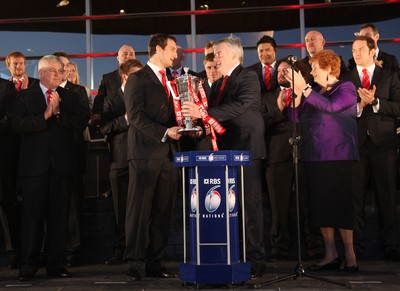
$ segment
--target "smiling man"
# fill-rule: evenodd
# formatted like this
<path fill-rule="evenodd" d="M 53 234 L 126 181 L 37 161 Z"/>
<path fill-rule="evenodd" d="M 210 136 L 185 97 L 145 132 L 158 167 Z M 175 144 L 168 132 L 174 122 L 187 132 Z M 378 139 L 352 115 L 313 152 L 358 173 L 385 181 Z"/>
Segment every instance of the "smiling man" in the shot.
<path fill-rule="evenodd" d="M 40 265 L 40 256 L 44 233 L 44 225 L 46 225 L 46 236 L 48 255 L 46 270 L 48 276 L 64 278 L 72 275 L 64 268 L 67 228 L 68 206 L 69 195 L 72 189 L 77 160 L 76 144 L 74 138 L 74 131 L 83 131 L 87 124 L 89 117 L 88 103 L 82 102 L 71 92 L 58 86 L 62 82 L 63 65 L 57 56 L 48 55 L 40 59 L 38 66 L 38 70 L 40 82 L 27 89 L 20 92 L 17 96 L 13 114 L 13 126 L 15 131 L 21 134 L 20 161 L 19 171 L 21 190 L 23 198 L 22 203 L 21 267 L 19 277 L 19 281 L 27 281 L 33 278 Z"/>
<path fill-rule="evenodd" d="M 243 150 L 250 151 L 252 155 L 252 165 L 245 168 L 244 173 L 246 229 L 246 248 L 247 258 L 251 263 L 251 273 L 253 278 L 262 276 L 265 271 L 264 257 L 265 253 L 264 246 L 262 200 L 262 160 L 265 156 L 264 131 L 264 122 L 261 113 L 261 91 L 257 74 L 252 70 L 243 68 L 243 48 L 239 39 L 235 37 L 226 37 L 216 42 L 214 48 L 214 59 L 217 69 L 224 77 L 215 82 L 212 87 L 209 102 L 208 114 L 220 122 L 226 130 L 223 136 L 218 136 L 218 146 L 220 150 Z M 185 102 L 182 112 L 188 116 L 200 118 L 198 107 L 195 103 Z"/>
<path fill-rule="evenodd" d="M 277 48 L 276 41 L 271 37 L 265 34 L 257 43 L 257 52 L 260 62 L 259 62 L 248 67 L 250 69 L 256 72 L 260 81 L 261 93 L 272 90 L 275 86 L 274 81 L 276 80 L 275 75 L 275 69 Z"/>
<path fill-rule="evenodd" d="M 128 147 L 129 184 L 127 198 L 125 231 L 126 239 L 126 246 L 124 258 L 127 264 L 127 276 L 133 280 L 141 280 L 142 276 L 165 278 L 173 276 L 164 267 L 171 215 L 177 189 L 178 173 L 172 162 L 172 154 L 178 151 L 178 141 L 181 136 L 177 131 L 180 127 L 176 126 L 172 98 L 165 85 L 166 79 L 166 68 L 171 67 L 174 60 L 177 56 L 176 38 L 166 34 L 156 34 L 151 37 L 148 46 L 149 61 L 143 69 L 130 75 L 126 84 L 124 94 L 129 126 L 127 139 Z"/>
<path fill-rule="evenodd" d="M 10 80 L 14 83 L 16 90 L 19 91 L 27 88 L 38 82 L 38 80 L 34 78 L 28 77 L 26 73 L 26 59 L 24 55 L 20 52 L 14 51 L 7 55 L 6 59 L 6 63 L 7 67 L 11 74 Z"/>

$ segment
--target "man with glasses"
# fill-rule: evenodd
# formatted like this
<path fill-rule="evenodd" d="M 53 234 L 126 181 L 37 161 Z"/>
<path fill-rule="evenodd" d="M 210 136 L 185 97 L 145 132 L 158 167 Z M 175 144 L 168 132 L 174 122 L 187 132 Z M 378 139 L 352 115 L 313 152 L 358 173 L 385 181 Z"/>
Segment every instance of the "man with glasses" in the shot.
<path fill-rule="evenodd" d="M 28 281 L 32 279 L 39 267 L 40 254 L 44 235 L 44 225 L 46 225 L 46 236 L 48 255 L 46 270 L 48 276 L 62 278 L 70 277 L 72 275 L 64 268 L 67 235 L 68 201 L 73 184 L 73 179 L 76 169 L 77 159 L 76 144 L 74 138 L 74 131 L 83 131 L 89 119 L 90 115 L 88 104 L 80 101 L 77 95 L 59 86 L 64 72 L 62 63 L 57 56 L 48 55 L 40 59 L 38 69 L 40 83 L 20 92 L 17 96 L 13 113 L 13 127 L 16 132 L 21 134 L 20 160 L 19 171 L 20 182 L 23 199 L 22 208 L 21 266 L 19 276 L 19 281 Z"/>

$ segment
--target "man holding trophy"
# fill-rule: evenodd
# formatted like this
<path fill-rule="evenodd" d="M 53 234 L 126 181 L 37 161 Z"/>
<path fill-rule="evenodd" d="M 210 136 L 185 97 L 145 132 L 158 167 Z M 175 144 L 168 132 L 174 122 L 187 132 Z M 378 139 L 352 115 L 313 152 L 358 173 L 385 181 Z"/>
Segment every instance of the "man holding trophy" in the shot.
<path fill-rule="evenodd" d="M 261 174 L 262 160 L 266 156 L 264 140 L 264 123 L 260 108 L 261 99 L 259 82 L 257 74 L 253 71 L 244 68 L 241 64 L 243 60 L 243 48 L 238 38 L 232 37 L 226 37 L 216 42 L 214 47 L 215 61 L 218 70 L 224 77 L 215 82 L 211 89 L 208 112 L 209 116 L 219 122 L 225 130 L 224 134 L 218 137 L 218 148 L 222 150 L 247 150 L 252 152 L 252 165 L 244 169 L 245 190 L 246 242 L 246 252 L 247 258 L 251 263 L 251 269 L 252 277 L 259 277 L 265 272 L 264 255 L 265 257 L 263 227 L 262 196 L 262 178 Z M 202 113 L 203 108 L 200 103 L 185 102 L 182 108 L 183 116 L 206 119 Z"/>
<path fill-rule="evenodd" d="M 166 84 L 167 80 L 165 69 L 171 66 L 173 61 L 177 56 L 176 38 L 166 34 L 156 34 L 151 37 L 148 47 L 149 60 L 143 69 L 129 76 L 124 93 L 129 126 L 127 139 L 128 145 L 129 184 L 127 198 L 125 231 L 126 235 L 126 247 L 124 258 L 128 268 L 126 275 L 133 280 L 140 280 L 143 275 L 150 277 L 168 278 L 172 276 L 164 267 L 168 234 L 178 179 L 178 171 L 173 165 L 173 153 L 178 151 L 178 141 L 181 135 L 178 131 L 182 126 L 176 126 L 172 98 Z"/>

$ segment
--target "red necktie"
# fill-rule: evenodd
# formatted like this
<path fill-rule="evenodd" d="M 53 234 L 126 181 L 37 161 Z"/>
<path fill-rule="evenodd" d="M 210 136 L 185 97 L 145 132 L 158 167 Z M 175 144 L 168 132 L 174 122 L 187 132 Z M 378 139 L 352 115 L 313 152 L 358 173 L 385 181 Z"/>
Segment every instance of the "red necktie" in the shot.
<path fill-rule="evenodd" d="M 284 89 L 284 94 L 285 92 L 284 99 L 285 103 L 286 105 L 284 106 L 289 107 L 290 104 L 292 99 L 292 90 L 291 88 L 288 88 Z"/>
<path fill-rule="evenodd" d="M 216 105 L 219 105 L 221 101 L 221 97 L 225 86 L 226 86 L 227 81 L 229 77 L 230 76 L 226 75 L 223 80 L 218 92 Z"/>
<path fill-rule="evenodd" d="M 264 65 L 265 70 L 264 75 L 264 82 L 268 90 L 270 90 L 271 86 L 271 67 L 270 65 L 266 65 L 265 67 Z"/>
<path fill-rule="evenodd" d="M 176 72 L 174 69 L 173 73 L 173 77 L 175 80 L 178 76 L 177 70 Z"/>
<path fill-rule="evenodd" d="M 362 71 L 363 74 L 362 79 L 362 87 L 366 89 L 370 89 L 370 80 L 367 69 L 364 68 Z"/>
<path fill-rule="evenodd" d="M 48 106 L 51 100 L 51 95 L 53 91 L 50 89 L 49 88 L 46 92 L 46 98 L 47 104 Z"/>
<path fill-rule="evenodd" d="M 162 78 L 162 83 L 165 91 L 168 97 L 168 103 L 170 98 L 169 94 L 169 91 L 166 84 L 167 80 L 165 71 L 164 70 L 160 70 L 159 73 L 161 74 Z"/>
<path fill-rule="evenodd" d="M 17 92 L 21 91 L 22 85 L 22 81 L 19 79 L 15 81 L 15 87 Z"/>

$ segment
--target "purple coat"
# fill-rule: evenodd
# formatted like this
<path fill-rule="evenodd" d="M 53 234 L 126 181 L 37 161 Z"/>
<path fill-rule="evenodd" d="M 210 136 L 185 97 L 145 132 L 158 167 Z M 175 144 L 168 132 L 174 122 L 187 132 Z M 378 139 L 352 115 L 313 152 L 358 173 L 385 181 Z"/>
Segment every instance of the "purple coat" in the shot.
<path fill-rule="evenodd" d="M 359 160 L 359 155 L 357 141 L 357 131 L 356 110 L 357 98 L 356 89 L 352 82 L 337 81 L 330 89 L 321 94 L 318 93 L 322 87 L 314 88 L 307 98 L 303 96 L 300 104 L 297 108 L 293 110 L 289 108 L 288 113 L 289 120 L 295 120 L 301 124 L 301 157 L 303 161 L 321 161 L 344 160 Z"/>

